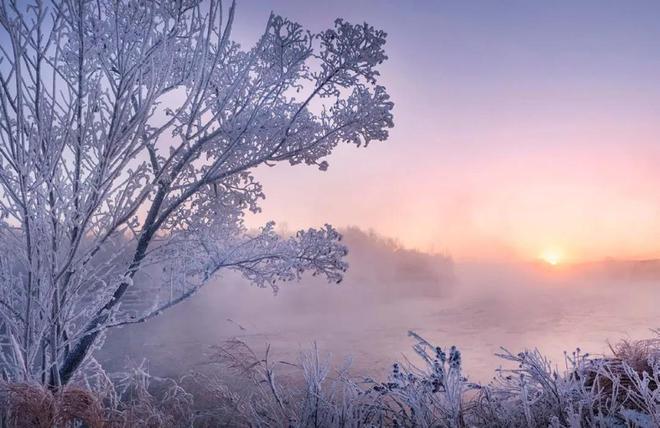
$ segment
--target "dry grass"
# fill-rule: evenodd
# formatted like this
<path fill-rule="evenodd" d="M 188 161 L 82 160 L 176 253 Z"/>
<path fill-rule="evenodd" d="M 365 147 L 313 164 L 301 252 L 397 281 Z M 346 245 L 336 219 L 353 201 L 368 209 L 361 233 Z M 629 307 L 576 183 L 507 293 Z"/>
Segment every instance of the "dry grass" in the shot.
<path fill-rule="evenodd" d="M 656 412 L 645 398 L 652 397 L 657 394 L 660 357 L 660 337 L 632 341 L 628 340 L 622 340 L 613 345 L 609 345 L 612 355 L 605 357 L 591 360 L 585 368 L 585 385 L 595 396 L 593 406 L 600 411 L 607 409 L 611 412 L 626 409 L 637 411 L 657 417 Z"/>
<path fill-rule="evenodd" d="M 193 415 L 193 396 L 183 389 L 176 380 L 158 378 L 149 374 L 144 361 L 143 363 L 124 373 L 115 380 L 115 386 L 117 391 L 116 406 L 108 411 L 109 415 L 107 426 L 114 428 L 134 427 L 147 428 L 172 427 L 188 427 L 192 425 Z"/>
<path fill-rule="evenodd" d="M 40 385 L 21 383 L 0 383 L 0 396 L 2 403 L 2 415 L 10 427 L 25 428 L 73 427 L 77 424 L 82 423 L 91 428 L 99 428 L 104 427 L 104 411 L 96 396 L 90 392 L 76 387 L 66 387 L 54 393 Z"/>
<path fill-rule="evenodd" d="M 650 339 L 631 341 L 623 340 L 615 345 L 609 345 L 614 357 L 624 362 L 633 369 L 640 375 L 645 372 L 649 374 L 653 373 L 653 368 L 654 362 L 660 361 L 660 338 L 654 338 Z"/>
<path fill-rule="evenodd" d="M 119 395 L 112 400 L 102 400 L 98 394 L 77 386 L 68 386 L 54 392 L 38 384 L 0 382 L 0 426 L 14 428 L 70 428 L 83 426 L 90 428 L 136 428 L 187 427 L 191 426 L 193 416 L 192 396 L 185 391 L 173 380 L 153 378 L 140 368 L 136 368 L 117 381 L 116 385 L 120 390 Z"/>
<path fill-rule="evenodd" d="M 612 355 L 605 357 L 591 360 L 586 368 L 586 374 L 585 385 L 597 391 L 600 396 L 610 399 L 614 397 L 622 404 L 633 408 L 637 407 L 631 397 L 631 391 L 636 388 L 637 380 L 649 376 L 648 388 L 654 391 L 658 386 L 651 376 L 654 372 L 654 368 L 660 360 L 660 337 L 642 340 L 622 340 L 613 345 L 609 345 Z"/>
<path fill-rule="evenodd" d="M 447 427 L 476 426 L 660 426 L 660 403 L 657 398 L 660 381 L 660 338 L 637 341 L 624 341 L 612 346 L 610 356 L 595 358 L 577 351 L 568 360 L 571 364 L 565 373 L 558 373 L 550 362 L 537 351 L 500 355 L 506 360 L 516 363 L 516 368 L 501 371 L 496 382 L 486 385 L 470 385 L 460 372 L 460 354 L 452 347 L 448 355 L 416 335 L 412 335 L 418 342 L 414 347 L 424 363 L 421 367 L 397 363 L 385 382 L 349 377 L 345 370 L 332 371 L 327 361 L 319 358 L 318 350 L 302 355 L 299 364 L 287 364 L 257 355 L 246 343 L 235 340 L 218 347 L 205 373 L 192 373 L 177 381 L 150 376 L 144 363 L 114 378 L 110 400 L 102 391 L 93 392 L 71 385 L 55 393 L 39 385 L 20 383 L 0 383 L 0 420 L 8 427 L 51 427 L 130 428 L 253 426 L 275 427 L 378 426 L 438 426 Z M 281 369 L 292 370 L 293 378 L 283 377 Z"/>

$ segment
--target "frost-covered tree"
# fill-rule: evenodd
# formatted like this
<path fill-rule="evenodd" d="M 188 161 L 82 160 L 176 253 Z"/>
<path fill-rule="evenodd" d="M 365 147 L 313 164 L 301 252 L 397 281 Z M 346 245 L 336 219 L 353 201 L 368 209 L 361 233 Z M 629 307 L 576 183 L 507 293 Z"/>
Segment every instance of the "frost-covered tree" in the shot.
<path fill-rule="evenodd" d="M 272 14 L 254 47 L 245 50 L 231 38 L 235 5 L 225 8 L 216 0 L 44 0 L 29 3 L 3 0 L 0 4 L 0 363 L 5 379 L 38 381 L 56 387 L 67 382 L 90 357 L 108 328 L 143 321 L 188 298 L 222 269 L 236 270 L 260 287 L 298 278 L 306 270 L 339 282 L 346 267 L 340 235 L 330 226 L 302 231 L 290 237 L 278 237 L 271 222 L 255 232 L 244 225 L 244 214 L 258 211 L 263 188 L 251 174 L 256 167 L 284 162 L 328 168 L 325 159 L 340 142 L 363 146 L 372 140 L 385 140 L 392 125 L 392 104 L 384 87 L 378 84 L 377 66 L 384 61 L 385 34 L 366 24 L 356 26 L 338 19 L 333 28 L 314 35 L 296 23 Z M 144 275 L 150 265 L 163 268 L 156 281 Z M 126 305 L 132 296 L 148 306 Z"/>

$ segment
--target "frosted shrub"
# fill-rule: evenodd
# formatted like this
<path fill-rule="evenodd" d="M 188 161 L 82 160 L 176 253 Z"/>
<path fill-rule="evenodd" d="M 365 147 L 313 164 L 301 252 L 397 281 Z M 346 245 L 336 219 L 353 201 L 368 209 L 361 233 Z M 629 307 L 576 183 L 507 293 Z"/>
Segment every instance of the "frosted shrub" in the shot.
<path fill-rule="evenodd" d="M 413 346 L 414 352 L 423 360 L 423 365 L 418 366 L 408 362 L 404 365 L 395 362 L 388 382 L 374 386 L 374 390 L 381 392 L 386 395 L 396 406 L 399 410 L 393 420 L 396 424 L 422 426 L 440 426 L 459 427 L 465 425 L 464 414 L 464 396 L 468 390 L 478 388 L 478 385 L 468 384 L 461 371 L 461 355 L 459 350 L 453 346 L 446 352 L 439 347 L 434 346 L 413 331 L 408 334 L 418 342 Z"/>
<path fill-rule="evenodd" d="M 114 378 L 118 404 L 112 413 L 112 427 L 155 427 L 178 426 L 191 426 L 193 418 L 193 396 L 186 391 L 174 379 L 162 378 L 151 375 L 147 369 L 145 361 Z"/>
<path fill-rule="evenodd" d="M 493 383 L 483 387 L 477 399 L 475 418 L 482 423 L 489 422 L 496 425 L 507 426 L 546 426 L 550 425 L 567 426 L 578 426 L 583 411 L 590 406 L 593 400 L 592 391 L 584 385 L 583 379 L 584 365 L 588 360 L 589 354 L 581 354 L 579 350 L 566 357 L 566 371 L 562 374 L 538 350 L 526 351 L 516 354 L 504 350 L 498 357 L 518 365 L 513 369 L 499 369 Z"/>
<path fill-rule="evenodd" d="M 323 357 L 316 346 L 300 355 L 296 363 L 275 360 L 269 346 L 261 356 L 241 340 L 233 339 L 216 348 L 205 370 L 186 375 L 178 381 L 158 378 L 149 374 L 144 363 L 112 378 L 114 383 L 109 387 L 106 377 L 94 372 L 92 367 L 80 372 L 74 383 L 91 387 L 96 395 L 72 385 L 54 393 L 37 384 L 0 384 L 0 400 L 9 413 L 3 414 L 10 427 L 33 422 L 39 426 L 49 426 L 55 421 L 87 421 L 90 426 L 119 427 L 210 427 L 226 426 L 273 427 L 540 427 L 660 427 L 660 340 L 624 342 L 612 348 L 614 355 L 593 357 L 578 350 L 565 356 L 565 367 L 561 371 L 536 349 L 515 354 L 505 350 L 498 356 L 513 368 L 499 368 L 493 381 L 487 385 L 470 384 L 462 372 L 462 355 L 455 346 L 444 350 L 411 331 L 418 363 L 407 360 L 394 364 L 388 376 L 382 381 L 351 375 L 348 364 L 333 369 L 330 356 Z"/>
<path fill-rule="evenodd" d="M 432 344 L 414 332 L 409 332 L 415 341 L 413 348 L 421 363 L 406 362 L 393 364 L 391 374 L 383 381 L 349 376 L 347 368 L 332 371 L 327 358 L 321 358 L 316 347 L 311 352 L 303 353 L 299 364 L 269 363 L 268 354 L 260 360 L 244 342 L 233 341 L 226 347 L 219 347 L 221 359 L 251 381 L 252 387 L 243 389 L 242 398 L 235 394 L 235 411 L 241 414 L 243 423 L 253 426 L 323 427 L 328 426 L 406 426 L 429 427 L 498 426 L 505 427 L 660 426 L 660 354 L 657 340 L 623 343 L 614 349 L 612 357 L 593 357 L 579 350 L 565 356 L 565 366 L 561 371 L 537 350 L 527 350 L 517 354 L 504 350 L 498 355 L 507 364 L 514 364 L 513 368 L 499 369 L 493 381 L 487 385 L 471 384 L 462 373 L 462 355 L 455 346 L 445 350 Z M 275 376 L 275 367 L 283 364 L 292 369 L 290 375 L 281 380 Z"/>
<path fill-rule="evenodd" d="M 316 346 L 310 351 L 301 353 L 298 363 L 294 364 L 280 361 L 272 362 L 269 347 L 261 359 L 246 343 L 239 340 L 232 340 L 218 348 L 213 360 L 220 367 L 228 368 L 244 382 L 232 392 L 221 385 L 222 379 L 215 378 L 216 383 L 214 387 L 223 403 L 223 413 L 231 417 L 235 422 L 251 426 L 286 426 L 293 427 L 322 426 L 359 426 L 362 420 L 370 420 L 379 413 L 374 411 L 379 400 L 368 396 L 360 385 L 349 378 L 347 374 L 348 366 L 332 371 L 328 358 L 322 358 Z M 291 374 L 282 381 L 276 371 L 277 367 L 281 368 L 286 367 L 293 369 Z"/>
<path fill-rule="evenodd" d="M 228 388 L 214 387 L 221 392 L 226 414 L 239 415 L 242 423 L 252 426 L 322 427 L 329 426 L 441 426 L 454 427 L 465 426 L 464 409 L 466 392 L 478 386 L 467 383 L 461 372 L 461 358 L 459 350 L 453 347 L 447 353 L 411 332 L 417 342 L 413 348 L 424 364 L 419 366 L 407 362 L 403 364 L 396 363 L 386 382 L 349 376 L 349 365 L 333 370 L 327 357 L 322 359 L 316 346 L 311 351 L 301 353 L 299 363 L 271 362 L 269 348 L 262 359 L 244 342 L 233 339 L 217 349 L 214 360 L 221 367 L 229 368 L 247 382 L 230 394 Z M 292 369 L 290 374 L 282 379 L 276 373 L 276 367 Z"/>
<path fill-rule="evenodd" d="M 562 426 L 566 427 L 589 426 L 660 426 L 660 393 L 658 389 L 660 372 L 660 341 L 654 339 L 646 341 L 623 342 L 613 349 L 613 357 L 593 357 L 578 350 L 565 357 L 566 369 L 561 373 L 544 357 L 536 350 L 513 354 L 507 351 L 498 355 L 503 359 L 517 364 L 517 369 L 499 370 L 496 379 L 489 385 L 482 388 L 475 407 L 474 421 L 480 425 L 519 426 Z"/>

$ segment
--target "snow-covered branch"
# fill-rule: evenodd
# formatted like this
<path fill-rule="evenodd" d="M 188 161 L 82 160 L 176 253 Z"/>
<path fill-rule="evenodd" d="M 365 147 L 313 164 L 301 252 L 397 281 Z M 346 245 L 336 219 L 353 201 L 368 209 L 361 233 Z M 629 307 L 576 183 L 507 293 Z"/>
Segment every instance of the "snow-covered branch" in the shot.
<path fill-rule="evenodd" d="M 339 19 L 332 28 L 315 35 L 286 18 L 272 14 L 256 44 L 247 50 L 231 38 L 237 8 L 234 3 L 224 10 L 219 1 L 186 0 L 175 2 L 88 0 L 35 0 L 0 3 L 0 37 L 7 42 L 0 45 L 0 253 L 8 255 L 0 261 L 0 364 L 14 380 L 35 380 L 55 386 L 67 382 L 99 343 L 99 338 L 109 326 L 150 317 L 189 297 L 222 269 L 234 269 L 259 286 L 297 279 L 307 270 L 337 283 L 346 267 L 343 257 L 346 253 L 334 228 L 310 229 L 289 237 L 278 237 L 271 222 L 258 231 L 248 231 L 243 222 L 245 213 L 258 211 L 264 190 L 251 174 L 258 165 L 284 162 L 328 168 L 327 156 L 342 142 L 363 146 L 374 140 L 385 140 L 392 123 L 392 104 L 384 87 L 378 83 L 378 65 L 386 59 L 383 49 L 386 34 L 365 24 L 356 26 Z M 148 278 L 148 270 L 163 267 L 165 273 Z"/>

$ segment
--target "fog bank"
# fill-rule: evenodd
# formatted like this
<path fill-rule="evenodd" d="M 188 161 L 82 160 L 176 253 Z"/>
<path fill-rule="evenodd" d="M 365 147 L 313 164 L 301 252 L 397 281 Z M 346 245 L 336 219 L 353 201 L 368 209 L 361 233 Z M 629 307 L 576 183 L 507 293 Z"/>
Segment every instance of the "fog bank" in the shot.
<path fill-rule="evenodd" d="M 233 274 L 223 275 L 191 299 L 146 323 L 111 332 L 100 356 L 102 363 L 111 370 L 118 370 L 129 360 L 148 358 L 152 372 L 161 375 L 178 375 L 206 361 L 210 347 L 236 335 L 259 350 L 269 344 L 279 358 L 294 360 L 298 351 L 310 347 L 315 340 L 323 351 L 331 352 L 337 359 L 352 355 L 355 371 L 371 375 L 382 373 L 405 353 L 410 355 L 407 330 L 415 330 L 441 346 L 457 345 L 463 351 L 465 367 L 473 380 L 486 381 L 500 362 L 492 355 L 504 346 L 514 351 L 537 346 L 561 366 L 563 351 L 578 347 L 595 353 L 607 351 L 607 340 L 646 337 L 660 315 L 658 282 L 660 270 L 657 262 L 608 262 L 558 268 L 537 264 L 455 263 L 449 257 L 402 249 L 393 241 L 354 228 L 344 232 L 349 251 L 350 270 L 341 284 L 329 284 L 318 278 L 306 277 L 298 283 L 283 283 L 277 296 L 269 289 L 257 289 Z"/>

